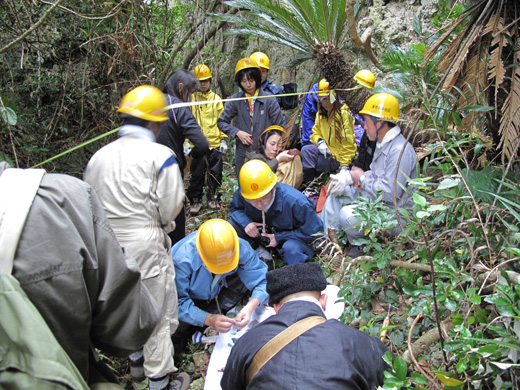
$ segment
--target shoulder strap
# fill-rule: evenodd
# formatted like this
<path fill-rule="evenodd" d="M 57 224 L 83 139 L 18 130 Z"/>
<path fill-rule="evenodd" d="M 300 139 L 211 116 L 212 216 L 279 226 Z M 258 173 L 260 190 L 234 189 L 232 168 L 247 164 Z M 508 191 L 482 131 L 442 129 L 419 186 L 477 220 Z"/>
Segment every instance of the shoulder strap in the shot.
<path fill-rule="evenodd" d="M 248 383 L 254 378 L 261 368 L 281 350 L 292 341 L 307 331 L 320 324 L 326 321 L 326 319 L 320 316 L 311 316 L 297 322 L 275 336 L 257 352 L 246 372 L 246 381 Z"/>
<path fill-rule="evenodd" d="M 18 169 L 13 168 L 6 169 L 0 177 L 0 273 L 7 274 L 11 274 L 14 258 L 21 235 L 31 206 L 45 171 L 42 169 Z"/>

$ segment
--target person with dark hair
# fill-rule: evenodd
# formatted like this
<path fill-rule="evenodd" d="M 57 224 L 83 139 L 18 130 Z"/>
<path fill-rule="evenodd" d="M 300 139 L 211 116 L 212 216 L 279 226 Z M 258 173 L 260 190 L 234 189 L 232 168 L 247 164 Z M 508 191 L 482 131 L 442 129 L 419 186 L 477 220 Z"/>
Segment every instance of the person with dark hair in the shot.
<path fill-rule="evenodd" d="M 258 159 L 264 161 L 276 175 L 279 182 L 287 184 L 297 189 L 301 185 L 303 173 L 302 170 L 301 155 L 300 151 L 296 149 L 286 150 L 283 149 L 283 137 L 285 130 L 280 126 L 273 125 L 267 128 L 258 139 L 258 148 L 254 151 L 247 151 L 245 160 L 246 162 L 253 159 Z"/>
<path fill-rule="evenodd" d="M 235 168 L 238 177 L 241 168 L 244 163 L 246 152 L 253 149 L 257 143 L 260 136 L 265 129 L 273 125 L 284 126 L 284 119 L 276 100 L 272 98 L 264 98 L 264 96 L 271 96 L 260 89 L 261 81 L 261 76 L 259 67 L 256 61 L 250 58 L 244 58 L 238 61 L 235 70 L 235 81 L 242 91 L 233 95 L 232 98 L 241 98 L 250 97 L 251 99 L 238 100 L 227 103 L 217 123 L 220 130 L 230 137 L 237 138 L 235 156 Z M 236 117 L 236 126 L 231 125 L 231 121 Z"/>
<path fill-rule="evenodd" d="M 303 173 L 303 182 L 309 184 L 313 179 L 317 172 L 334 172 L 341 167 L 341 171 L 348 171 L 351 163 L 356 154 L 357 147 L 353 128 L 354 121 L 349 108 L 344 102 L 340 101 L 334 92 L 329 90 L 329 82 L 323 78 L 319 84 L 318 98 L 319 100 L 319 109 L 310 139 L 313 144 L 302 147 Z"/>
<path fill-rule="evenodd" d="M 227 361 L 221 383 L 222 390 L 289 389 L 307 390 L 324 389 L 347 389 L 374 390 L 384 382 L 384 371 L 389 368 L 382 357 L 387 351 L 386 346 L 378 339 L 333 319 L 326 320 L 324 311 L 328 296 L 321 292 L 327 287 L 327 283 L 320 264 L 311 262 L 282 267 L 267 273 L 267 291 L 269 295 L 269 305 L 274 307 L 276 314 L 252 328 L 236 341 Z"/>
<path fill-rule="evenodd" d="M 167 234 L 175 227 L 174 219 L 183 208 L 184 188 L 175 153 L 171 149 L 154 142 L 161 129 L 161 123 L 168 120 L 165 110 L 167 104 L 164 94 L 157 88 L 150 86 L 139 86 L 125 95 L 118 110 L 123 119 L 123 125 L 119 131 L 120 138 L 103 147 L 92 156 L 84 172 L 84 179 L 96 190 L 106 211 L 110 222 L 121 244 L 128 253 L 135 258 L 140 268 L 142 280 L 159 304 L 161 317 L 154 331 L 144 346 L 143 350 L 133 353 L 130 358 L 132 380 L 141 381 L 148 377 L 150 390 L 162 390 L 170 383 L 175 384 L 169 375 L 177 371 L 173 359 L 174 352 L 171 337 L 178 324 L 178 308 L 174 269 L 170 257 L 171 242 Z M 187 383 L 190 377 L 183 374 L 176 383 Z"/>
<path fill-rule="evenodd" d="M 202 158 L 193 157 L 190 169 L 191 176 L 187 194 L 190 204 L 190 215 L 198 215 L 202 207 L 202 200 L 204 184 L 207 183 L 206 195 L 210 209 L 215 210 L 220 209 L 220 187 L 222 182 L 223 162 L 223 153 L 227 150 L 226 135 L 219 130 L 217 126 L 217 121 L 224 108 L 220 96 L 211 90 L 212 76 L 208 65 L 200 64 L 195 67 L 194 72 L 200 83 L 199 89 L 192 97 L 192 102 L 209 102 L 191 106 L 191 110 L 195 117 L 210 145 L 210 153 Z"/>
<path fill-rule="evenodd" d="M 253 52 L 250 57 L 255 60 L 256 60 L 259 66 L 261 74 L 261 89 L 265 92 L 272 95 L 283 95 L 297 92 L 297 84 L 288 82 L 289 76 L 287 70 L 284 69 L 284 73 L 286 74 L 287 82 L 284 83 L 283 87 L 274 83 L 267 78 L 270 71 L 270 61 L 268 56 L 262 52 Z M 296 108 L 298 104 L 298 95 L 293 95 L 289 96 L 275 96 L 281 108 L 287 110 Z"/>
<path fill-rule="evenodd" d="M 174 151 L 178 159 L 179 167 L 183 177 L 186 166 L 186 160 L 183 145 L 187 138 L 193 146 L 190 153 L 193 158 L 200 158 L 208 154 L 210 151 L 208 142 L 189 107 L 180 107 L 168 110 L 168 120 L 163 123 L 157 142 L 167 146 Z M 199 81 L 193 73 L 183 69 L 177 70 L 169 77 L 164 86 L 163 91 L 166 95 L 167 105 L 191 101 L 192 95 L 199 88 Z M 185 236 L 185 225 L 186 221 L 185 206 L 175 220 L 176 227 L 169 235 L 173 245 Z"/>

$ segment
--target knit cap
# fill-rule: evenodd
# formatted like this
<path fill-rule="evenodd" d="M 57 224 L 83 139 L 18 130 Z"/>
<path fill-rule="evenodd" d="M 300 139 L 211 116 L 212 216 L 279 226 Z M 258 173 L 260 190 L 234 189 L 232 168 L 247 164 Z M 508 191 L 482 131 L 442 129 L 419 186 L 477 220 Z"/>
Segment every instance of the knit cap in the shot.
<path fill-rule="evenodd" d="M 279 303 L 282 299 L 289 295 L 303 291 L 322 291 L 326 288 L 327 283 L 320 264 L 315 262 L 309 262 L 300 264 L 288 265 L 274 270 L 267 273 L 266 277 L 267 283 L 266 289 L 269 296 L 269 305 L 273 307 L 273 304 Z"/>

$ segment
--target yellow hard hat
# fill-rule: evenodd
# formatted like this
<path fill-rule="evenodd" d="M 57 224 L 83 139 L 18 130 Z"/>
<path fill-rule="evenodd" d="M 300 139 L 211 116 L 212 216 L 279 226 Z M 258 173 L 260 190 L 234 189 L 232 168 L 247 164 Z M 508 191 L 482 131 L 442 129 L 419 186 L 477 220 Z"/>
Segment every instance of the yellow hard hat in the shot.
<path fill-rule="evenodd" d="M 330 92 L 329 89 L 329 82 L 325 79 L 321 79 L 318 86 L 318 95 L 319 97 L 323 97 L 328 96 Z"/>
<path fill-rule="evenodd" d="M 354 78 L 358 83 L 370 89 L 374 87 L 376 79 L 375 80 L 375 76 L 370 70 L 364 69 L 357 72 Z"/>
<path fill-rule="evenodd" d="M 238 236 L 232 225 L 227 221 L 220 219 L 212 219 L 203 223 L 198 230 L 196 238 L 196 244 L 197 250 L 203 262 L 209 271 L 214 274 L 223 274 L 232 271 L 239 265 L 240 246 Z"/>
<path fill-rule="evenodd" d="M 270 62 L 268 57 L 265 53 L 261 52 L 256 52 L 252 54 L 251 55 L 250 57 L 256 60 L 259 66 L 259 67 L 264 68 L 268 70 L 270 69 Z"/>
<path fill-rule="evenodd" d="M 388 121 L 397 120 L 400 118 L 400 114 L 399 103 L 397 99 L 393 95 L 386 93 L 378 93 L 370 97 L 366 102 L 363 108 L 359 113 L 361 114 L 365 114 Z"/>
<path fill-rule="evenodd" d="M 208 79 L 212 78 L 212 76 L 209 67 L 203 64 L 200 64 L 195 67 L 194 72 L 195 75 L 199 81 L 207 80 Z"/>
<path fill-rule="evenodd" d="M 270 168 L 263 160 L 253 159 L 245 163 L 240 170 L 239 178 L 239 182 L 241 189 L 241 195 L 246 199 L 257 199 L 266 195 L 275 185 L 277 181 L 277 178 Z"/>
<path fill-rule="evenodd" d="M 235 76 L 236 76 L 238 72 L 244 69 L 251 68 L 255 68 L 260 69 L 256 60 L 251 58 L 242 58 L 237 62 L 235 70 Z"/>
<path fill-rule="evenodd" d="M 285 129 L 282 127 L 277 125 L 273 125 L 265 129 L 258 139 L 258 145 L 260 145 L 262 144 L 264 135 L 265 135 L 269 132 L 274 131 L 280 132 L 282 136 L 285 132 Z"/>
<path fill-rule="evenodd" d="M 136 88 L 127 93 L 122 99 L 119 107 L 117 111 L 118 112 L 149 121 L 160 122 L 168 120 L 168 117 L 165 110 L 167 103 L 165 96 L 160 90 L 152 86 L 144 85 Z"/>

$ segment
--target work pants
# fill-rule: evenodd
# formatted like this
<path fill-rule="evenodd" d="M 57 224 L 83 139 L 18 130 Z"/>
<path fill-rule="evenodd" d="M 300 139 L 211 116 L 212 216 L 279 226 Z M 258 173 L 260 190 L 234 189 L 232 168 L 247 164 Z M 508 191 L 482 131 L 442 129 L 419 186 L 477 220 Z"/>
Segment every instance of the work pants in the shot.
<path fill-rule="evenodd" d="M 221 152 L 217 149 L 212 149 L 208 155 L 198 158 L 193 158 L 190 169 L 191 175 L 190 183 L 187 191 L 187 195 L 190 201 L 197 200 L 200 202 L 202 198 L 206 175 L 207 175 L 207 179 L 206 183 L 207 187 L 207 195 L 208 201 L 213 200 L 219 200 L 220 196 L 218 190 L 222 182 L 223 160 Z"/>

